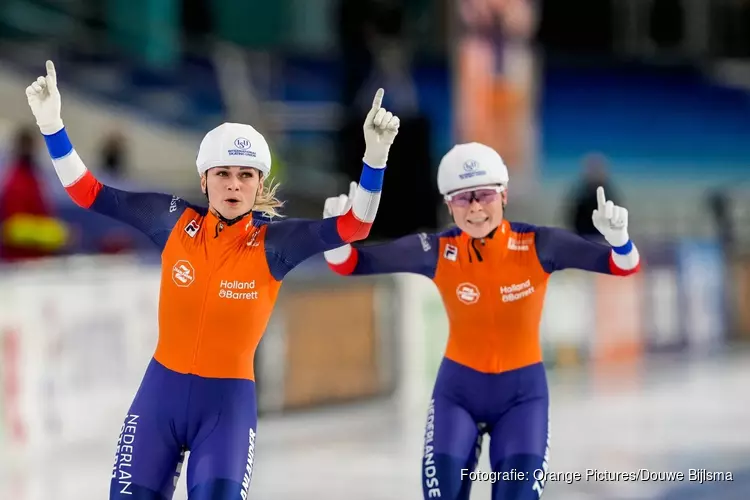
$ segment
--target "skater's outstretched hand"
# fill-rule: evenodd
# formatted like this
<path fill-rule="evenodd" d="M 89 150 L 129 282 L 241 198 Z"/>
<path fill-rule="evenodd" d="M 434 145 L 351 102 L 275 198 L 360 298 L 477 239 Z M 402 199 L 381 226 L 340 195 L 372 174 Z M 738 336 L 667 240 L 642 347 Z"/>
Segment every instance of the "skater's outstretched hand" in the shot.
<path fill-rule="evenodd" d="M 52 135 L 60 130 L 64 127 L 61 117 L 61 96 L 57 86 L 57 76 L 55 67 L 53 61 L 46 61 L 46 76 L 40 76 L 26 88 L 26 93 L 27 99 L 30 107 L 42 134 L 47 135 Z"/>
<path fill-rule="evenodd" d="M 336 197 L 331 197 L 326 199 L 324 204 L 323 217 L 326 218 L 340 216 L 346 213 L 351 207 L 353 198 L 358 184 L 353 181 L 350 184 L 350 190 L 348 195 L 342 194 Z"/>
<path fill-rule="evenodd" d="M 628 209 L 615 205 L 611 200 L 607 200 L 605 195 L 604 188 L 600 186 L 597 189 L 597 207 L 592 214 L 592 221 L 597 230 L 601 233 L 609 244 L 614 247 L 620 247 L 624 245 L 629 241 L 628 226 Z"/>
<path fill-rule="evenodd" d="M 399 118 L 381 106 L 384 94 L 384 90 L 381 88 L 376 92 L 371 108 L 366 117 L 363 128 L 366 147 L 365 153 L 363 159 L 364 163 L 373 168 L 385 168 L 390 148 L 398 132 L 400 124 Z"/>

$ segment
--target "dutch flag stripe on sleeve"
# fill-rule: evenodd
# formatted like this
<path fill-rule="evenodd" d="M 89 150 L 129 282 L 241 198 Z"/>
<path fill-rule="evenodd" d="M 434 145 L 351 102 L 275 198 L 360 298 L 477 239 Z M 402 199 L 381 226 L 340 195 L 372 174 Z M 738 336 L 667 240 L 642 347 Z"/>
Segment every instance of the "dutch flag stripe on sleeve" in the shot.
<path fill-rule="evenodd" d="M 640 265 L 640 257 L 637 247 L 629 240 L 625 245 L 618 247 L 613 247 L 610 253 L 610 270 L 613 275 L 620 276 L 628 276 L 638 272 Z"/>
<path fill-rule="evenodd" d="M 84 208 L 90 208 L 103 186 L 88 170 L 73 146 L 64 128 L 54 134 L 50 135 L 44 135 L 44 139 L 58 177 L 73 201 L 78 205 Z"/>
<path fill-rule="evenodd" d="M 352 203 L 352 208 L 345 214 L 339 217 L 337 221 L 337 231 L 342 240 L 346 243 L 363 239 L 368 235 L 377 212 L 380 200 L 385 168 L 374 168 L 363 163 L 363 170 Z"/>
<path fill-rule="evenodd" d="M 358 254 L 357 249 L 348 244 L 341 247 L 325 252 L 325 259 L 330 269 L 339 274 L 344 275 L 349 275 L 353 273 L 357 266 L 358 262 Z"/>

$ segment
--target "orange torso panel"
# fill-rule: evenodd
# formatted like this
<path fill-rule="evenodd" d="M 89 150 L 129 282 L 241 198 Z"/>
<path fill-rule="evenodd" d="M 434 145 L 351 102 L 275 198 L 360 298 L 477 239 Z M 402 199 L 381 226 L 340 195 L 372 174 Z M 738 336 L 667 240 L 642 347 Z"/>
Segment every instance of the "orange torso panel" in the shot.
<path fill-rule="evenodd" d="M 539 329 L 549 274 L 542 268 L 536 253 L 533 233 L 514 233 L 506 220 L 492 236 L 481 240 L 473 240 L 464 233 L 440 238 L 439 260 L 434 279 L 443 299 L 450 325 L 446 357 L 481 372 L 498 373 L 540 362 L 542 358 Z"/>
<path fill-rule="evenodd" d="M 264 242 L 267 226 L 255 226 L 249 218 L 231 226 L 221 223 L 210 211 L 205 217 L 188 208 L 182 216 L 170 236 L 162 255 L 162 270 L 159 312 L 159 337 L 155 359 L 170 369 L 182 373 L 190 373 L 205 377 L 254 379 L 253 361 L 256 349 L 269 320 L 281 285 L 270 273 L 265 253 Z"/>

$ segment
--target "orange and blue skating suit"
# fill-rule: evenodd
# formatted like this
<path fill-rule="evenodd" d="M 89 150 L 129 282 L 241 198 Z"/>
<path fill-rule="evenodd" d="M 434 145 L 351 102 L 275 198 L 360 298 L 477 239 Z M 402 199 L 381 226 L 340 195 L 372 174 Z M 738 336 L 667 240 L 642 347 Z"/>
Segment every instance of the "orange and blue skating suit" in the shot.
<path fill-rule="evenodd" d="M 102 184 L 86 169 L 64 130 L 44 138 L 57 172 L 70 197 L 82 207 L 126 223 L 146 234 L 161 251 L 161 284 L 158 315 L 159 335 L 156 350 L 123 424 L 112 471 L 110 499 L 159 500 L 171 498 L 186 450 L 190 453 L 186 479 L 191 500 L 246 499 L 253 468 L 257 418 L 253 363 L 255 352 L 270 318 L 283 278 L 300 263 L 317 253 L 367 237 L 379 202 L 384 170 L 364 166 L 351 210 L 339 217 L 322 220 L 289 219 L 272 222 L 255 213 L 229 225 L 210 211 L 167 194 L 125 192 Z"/>
<path fill-rule="evenodd" d="M 539 336 L 539 328 L 548 280 L 553 272 L 571 269 L 621 276 L 637 272 L 640 262 L 637 249 L 631 242 L 617 248 L 590 241 L 561 229 L 505 221 L 486 238 L 474 239 L 456 228 L 437 234 L 419 234 L 372 246 L 345 246 L 325 254 L 330 267 L 341 275 L 364 275 L 408 272 L 426 276 L 434 282 L 440 292 L 449 320 L 449 338 L 433 392 L 428 414 L 422 470 L 424 499 L 468 500 L 472 481 L 469 474 L 477 466 L 478 448 L 485 433 L 490 436 L 489 452 L 493 470 L 505 475 L 493 485 L 493 500 L 521 500 L 538 499 L 544 490 L 544 477 L 538 472 L 547 470 L 549 456 L 548 391 Z"/>

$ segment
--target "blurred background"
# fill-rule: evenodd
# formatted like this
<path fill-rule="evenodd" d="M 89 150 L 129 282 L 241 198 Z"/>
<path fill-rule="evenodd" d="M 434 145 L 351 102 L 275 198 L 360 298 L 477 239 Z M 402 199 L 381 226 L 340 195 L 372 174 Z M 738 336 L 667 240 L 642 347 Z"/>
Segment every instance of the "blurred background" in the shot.
<path fill-rule="evenodd" d="M 568 271 L 552 277 L 541 329 L 552 392 L 552 471 L 704 471 L 731 473 L 731 481 L 549 483 L 545 499 L 746 499 L 750 490 L 750 356 L 746 355 L 750 323 L 750 2 L 741 0 L 369 0 L 1 0 L 0 9 L 0 499 L 106 499 L 117 434 L 155 344 L 160 256 L 144 237 L 128 227 L 75 207 L 61 189 L 27 105 L 23 90 L 53 58 L 58 68 L 65 123 L 81 157 L 102 182 L 128 190 L 168 192 L 201 203 L 194 161 L 202 134 L 224 121 L 250 122 L 269 139 L 287 216 L 320 218 L 324 198 L 343 192 L 360 171 L 363 148 L 361 125 L 376 87 L 386 88 L 385 106 L 401 116 L 402 128 L 391 152 L 382 203 L 370 242 L 441 228 L 450 222 L 435 188 L 436 167 L 442 155 L 456 142 L 480 141 L 497 148 L 511 169 L 509 219 L 560 226 L 588 236 L 597 185 L 630 211 L 631 233 L 644 258 L 644 271 L 628 281 Z M 411 276 L 341 279 L 316 256 L 289 275 L 258 354 L 259 434 L 251 498 L 421 499 L 420 458 L 426 405 L 448 330 L 440 299 L 428 280 Z M 489 498 L 489 483 L 476 483 L 472 498 Z M 183 478 L 175 498 L 185 499 Z"/>

